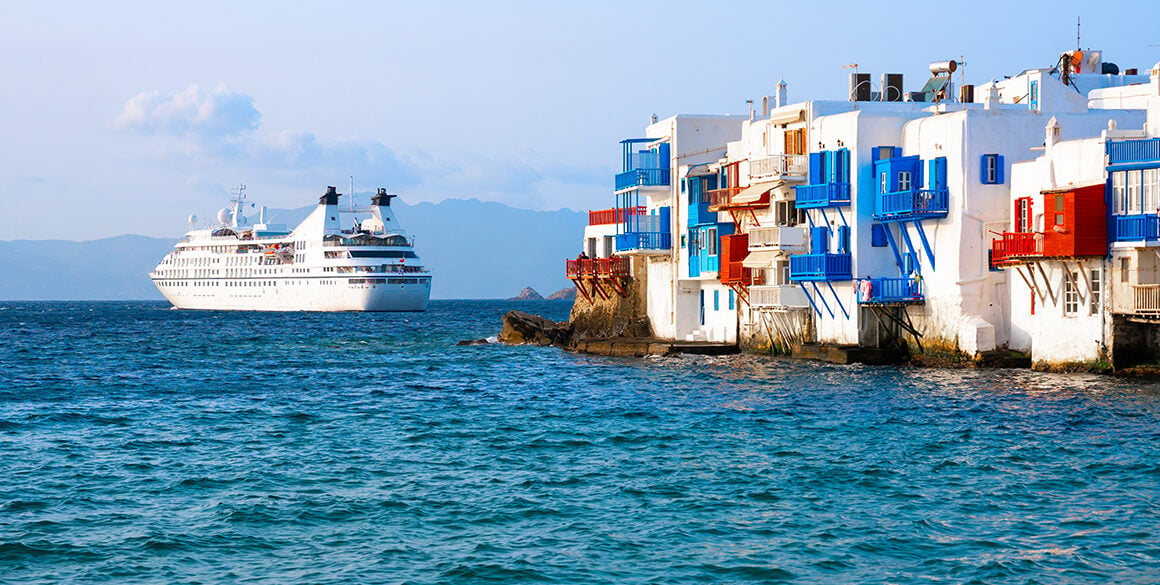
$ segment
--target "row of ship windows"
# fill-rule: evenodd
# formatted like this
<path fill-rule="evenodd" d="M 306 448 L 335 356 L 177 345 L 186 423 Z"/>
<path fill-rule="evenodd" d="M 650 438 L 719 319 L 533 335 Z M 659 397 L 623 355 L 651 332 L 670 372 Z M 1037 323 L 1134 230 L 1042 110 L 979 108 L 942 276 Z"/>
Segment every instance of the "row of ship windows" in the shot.
<path fill-rule="evenodd" d="M 170 287 L 216 287 L 220 286 L 233 287 L 254 287 L 288 285 L 306 285 L 314 281 L 306 280 L 284 280 L 280 281 L 162 281 L 160 285 Z M 354 285 L 359 284 L 417 284 L 430 282 L 428 278 L 352 278 L 347 280 L 348 284 Z M 326 285 L 337 284 L 337 280 L 318 280 L 319 284 Z"/>

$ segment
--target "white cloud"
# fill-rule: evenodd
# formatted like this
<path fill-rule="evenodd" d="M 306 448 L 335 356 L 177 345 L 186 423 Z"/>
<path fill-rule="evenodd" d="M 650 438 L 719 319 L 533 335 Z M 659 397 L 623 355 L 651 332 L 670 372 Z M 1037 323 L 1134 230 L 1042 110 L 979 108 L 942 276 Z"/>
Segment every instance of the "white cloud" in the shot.
<path fill-rule="evenodd" d="M 219 84 L 213 92 L 205 93 L 196 83 L 180 92 L 166 95 L 156 91 L 142 92 L 129 99 L 113 123 L 115 129 L 123 131 L 133 131 L 146 134 L 192 135 L 208 138 L 230 137 L 253 131 L 259 127 L 261 115 L 253 104 L 253 97 L 232 91 L 224 84 Z"/>

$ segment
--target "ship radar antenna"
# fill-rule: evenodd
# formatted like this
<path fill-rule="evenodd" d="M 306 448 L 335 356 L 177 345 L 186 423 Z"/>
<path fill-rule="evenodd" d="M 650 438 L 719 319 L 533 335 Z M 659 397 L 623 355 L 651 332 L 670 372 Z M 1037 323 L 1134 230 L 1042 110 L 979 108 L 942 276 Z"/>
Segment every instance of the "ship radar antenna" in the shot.
<path fill-rule="evenodd" d="M 1081 40 L 1080 33 L 1081 21 L 1081 17 L 1077 15 L 1077 50 L 1081 50 Z"/>

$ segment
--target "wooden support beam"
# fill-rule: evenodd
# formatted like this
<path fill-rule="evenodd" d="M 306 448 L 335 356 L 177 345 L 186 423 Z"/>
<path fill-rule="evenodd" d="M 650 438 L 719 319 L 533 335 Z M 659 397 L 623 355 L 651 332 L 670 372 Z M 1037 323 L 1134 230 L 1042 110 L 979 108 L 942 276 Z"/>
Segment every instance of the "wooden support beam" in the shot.
<path fill-rule="evenodd" d="M 1057 305 L 1058 303 L 1055 295 L 1051 287 L 1049 279 L 1040 262 L 1034 262 L 1044 280 L 1044 286 L 1053 305 Z"/>

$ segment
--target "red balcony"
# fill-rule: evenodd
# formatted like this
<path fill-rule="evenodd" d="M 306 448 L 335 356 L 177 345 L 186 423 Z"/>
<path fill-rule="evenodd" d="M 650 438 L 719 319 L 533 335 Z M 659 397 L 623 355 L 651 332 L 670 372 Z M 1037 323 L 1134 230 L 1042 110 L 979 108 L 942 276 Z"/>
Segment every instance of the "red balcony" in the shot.
<path fill-rule="evenodd" d="M 992 239 L 992 255 L 991 260 L 993 265 L 998 266 L 1014 264 L 1026 258 L 1042 257 L 1042 246 L 1043 234 L 1036 232 L 1003 232 L 1000 239 Z"/>
<path fill-rule="evenodd" d="M 734 187 L 709 191 L 709 212 L 723 211 L 753 209 L 768 207 L 770 203 L 770 185 L 757 185 L 743 188 L 739 187 Z"/>
<path fill-rule="evenodd" d="M 718 275 L 720 282 L 727 285 L 738 285 L 763 284 L 763 272 L 759 271 L 755 272 L 751 269 L 743 266 L 743 262 L 749 252 L 748 247 L 749 234 L 735 234 L 721 237 L 721 244 L 720 265 Z"/>
<path fill-rule="evenodd" d="M 622 208 L 615 208 L 600 210 L 589 210 L 589 225 L 611 225 L 624 223 L 627 216 L 646 215 L 646 209 L 643 205 L 638 207 Z"/>
<path fill-rule="evenodd" d="M 590 278 L 597 279 L 627 278 L 631 276 L 629 258 L 625 257 L 611 257 L 609 258 L 585 259 L 574 259 L 566 261 L 566 277 L 570 279 Z"/>

